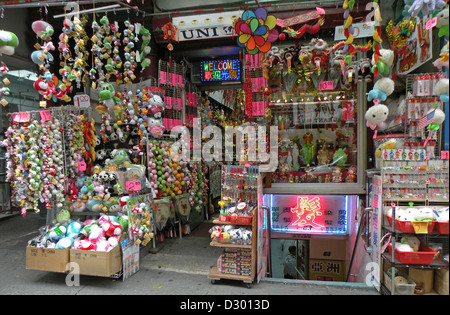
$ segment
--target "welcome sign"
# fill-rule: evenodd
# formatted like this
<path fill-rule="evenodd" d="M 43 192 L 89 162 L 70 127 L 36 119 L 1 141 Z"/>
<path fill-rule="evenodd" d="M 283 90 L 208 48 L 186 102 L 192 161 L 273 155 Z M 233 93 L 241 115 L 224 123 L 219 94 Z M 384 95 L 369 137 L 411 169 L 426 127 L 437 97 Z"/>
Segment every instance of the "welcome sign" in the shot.
<path fill-rule="evenodd" d="M 239 59 L 219 59 L 221 60 L 201 61 L 200 66 L 201 82 L 205 83 L 210 82 L 224 82 L 231 81 L 229 82 L 237 81 L 237 82 L 241 80 L 241 64 Z"/>

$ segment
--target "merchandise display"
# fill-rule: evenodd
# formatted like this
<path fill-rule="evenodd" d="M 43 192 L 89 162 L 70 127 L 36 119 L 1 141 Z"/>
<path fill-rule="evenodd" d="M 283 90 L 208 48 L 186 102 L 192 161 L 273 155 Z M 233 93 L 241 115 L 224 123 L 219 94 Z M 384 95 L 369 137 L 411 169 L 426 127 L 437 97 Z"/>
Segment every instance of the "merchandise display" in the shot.
<path fill-rule="evenodd" d="M 236 10 L 230 3 L 210 4 L 207 9 L 188 10 L 189 4 L 170 2 L 160 9 L 154 2 L 104 1 L 40 4 L 36 0 L 1 4 L 0 57 L 0 107 L 3 111 L 1 147 L 6 190 L 11 208 L 25 216 L 32 211 L 39 214 L 41 227 L 27 245 L 27 270 L 66 272 L 67 262 L 78 262 L 84 275 L 127 278 L 136 273 L 143 253 L 158 253 L 168 237 L 176 242 L 204 224 L 212 224 L 200 230 L 209 245 L 222 251 L 207 277 L 213 282 L 223 279 L 239 280 L 249 286 L 265 277 L 321 281 L 358 281 L 369 272 L 366 283 L 383 294 L 448 294 L 449 110 L 449 47 L 448 2 L 441 0 L 367 1 L 343 0 L 340 4 L 324 2 L 311 3 L 283 2 L 272 6 L 256 2 Z M 2 17 L 16 8 L 23 8 L 27 16 L 12 24 Z M 366 262 L 375 263 L 378 268 L 363 271 Z"/>

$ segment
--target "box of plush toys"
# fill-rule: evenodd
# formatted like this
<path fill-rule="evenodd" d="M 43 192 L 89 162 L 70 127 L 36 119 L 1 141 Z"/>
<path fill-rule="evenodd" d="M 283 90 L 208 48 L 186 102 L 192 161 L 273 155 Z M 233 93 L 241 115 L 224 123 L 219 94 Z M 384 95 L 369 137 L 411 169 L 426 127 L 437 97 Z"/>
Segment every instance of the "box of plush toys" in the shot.
<path fill-rule="evenodd" d="M 124 239 L 128 230 L 128 216 L 125 215 L 117 216 L 103 214 L 97 219 L 88 219 L 84 221 L 74 220 L 67 220 L 57 223 L 52 226 L 45 226 L 39 229 L 39 235 L 30 240 L 28 243 L 26 254 L 26 269 L 57 272 L 70 272 L 68 263 L 77 263 L 80 274 L 108 277 L 120 271 L 122 266 L 122 261 L 120 241 Z"/>

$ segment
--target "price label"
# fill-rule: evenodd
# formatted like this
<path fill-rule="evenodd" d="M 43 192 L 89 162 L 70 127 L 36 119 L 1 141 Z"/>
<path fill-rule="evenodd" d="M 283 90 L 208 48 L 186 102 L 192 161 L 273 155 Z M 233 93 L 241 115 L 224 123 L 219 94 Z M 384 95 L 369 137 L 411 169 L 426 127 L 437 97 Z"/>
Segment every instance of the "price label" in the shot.
<path fill-rule="evenodd" d="M 441 159 L 444 159 L 449 160 L 449 151 L 441 151 Z"/>
<path fill-rule="evenodd" d="M 30 121 L 30 112 L 22 112 L 14 114 L 12 118 L 14 123 L 26 122 Z"/>
<path fill-rule="evenodd" d="M 125 186 L 127 191 L 136 191 L 141 190 L 141 182 L 139 181 L 126 181 Z"/>
<path fill-rule="evenodd" d="M 437 17 L 435 17 L 427 21 L 425 26 L 426 30 L 428 30 L 436 26 L 437 24 Z"/>
<path fill-rule="evenodd" d="M 79 171 L 85 171 L 86 169 L 86 163 L 82 161 L 78 161 L 77 164 L 78 164 L 77 169 Z"/>
<path fill-rule="evenodd" d="M 318 89 L 321 91 L 326 90 L 333 90 L 334 88 L 333 81 L 322 81 L 320 82 L 319 83 Z"/>
<path fill-rule="evenodd" d="M 40 111 L 40 115 L 41 119 L 42 122 L 49 121 L 51 120 L 51 116 L 50 111 L 46 110 L 42 110 L 44 111 Z"/>
<path fill-rule="evenodd" d="M 87 95 L 78 95 L 74 96 L 74 106 L 81 108 L 89 108 L 90 106 L 90 97 Z"/>

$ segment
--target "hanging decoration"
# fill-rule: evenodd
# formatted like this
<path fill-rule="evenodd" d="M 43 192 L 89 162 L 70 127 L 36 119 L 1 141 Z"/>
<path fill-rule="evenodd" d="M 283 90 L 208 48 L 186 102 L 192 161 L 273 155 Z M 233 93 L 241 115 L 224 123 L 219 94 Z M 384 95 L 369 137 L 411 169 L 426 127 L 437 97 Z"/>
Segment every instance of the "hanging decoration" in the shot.
<path fill-rule="evenodd" d="M 426 16 L 436 10 L 439 11 L 446 5 L 446 2 L 442 0 L 414 0 L 414 1 L 408 10 L 409 14 L 414 17 L 419 15 Z"/>
<path fill-rule="evenodd" d="M 140 53 L 141 67 L 141 71 L 143 71 L 149 66 L 151 62 L 149 58 L 145 56 L 150 54 L 151 49 L 149 43 L 150 45 L 151 36 L 151 32 L 143 26 L 142 26 L 139 33 L 142 37 L 141 51 Z"/>
<path fill-rule="evenodd" d="M 0 57 L 2 54 L 9 55 L 13 55 L 15 51 L 15 48 L 17 48 L 19 43 L 19 41 L 17 37 L 14 33 L 8 31 L 0 30 Z"/>
<path fill-rule="evenodd" d="M 298 39 L 302 37 L 305 33 L 312 34 L 313 34 L 317 33 L 324 24 L 324 20 L 325 19 L 321 18 L 314 24 L 306 24 L 302 26 L 297 30 L 295 30 L 290 27 L 286 27 L 286 29 L 282 32 L 288 34 L 291 38 Z"/>
<path fill-rule="evenodd" d="M 249 10 L 244 11 L 242 18 L 238 19 L 234 26 L 235 33 L 238 35 L 237 44 L 241 47 L 245 47 L 248 54 L 255 54 L 261 52 L 265 53 L 269 51 L 274 41 L 278 38 L 278 32 L 275 28 L 276 24 L 276 19 L 273 15 L 268 15 L 266 9 L 262 8 L 257 8 L 255 11 Z"/>
<path fill-rule="evenodd" d="M 343 53 L 346 54 L 345 60 L 348 65 L 351 65 L 352 58 L 352 54 L 354 51 L 353 41 L 354 29 L 353 24 L 352 26 L 353 18 L 350 12 L 352 11 L 356 0 L 345 0 L 343 5 L 344 13 L 343 18 L 344 16 L 344 23 L 343 27 L 344 31 L 344 35 L 347 39 L 344 42 Z"/>
<path fill-rule="evenodd" d="M 170 51 L 174 50 L 173 49 L 173 45 L 171 42 L 176 40 L 176 36 L 178 31 L 178 28 L 170 22 L 168 23 L 166 23 L 162 28 L 164 40 L 168 40 L 169 42 L 168 46 L 167 44 L 167 49 Z"/>
<path fill-rule="evenodd" d="M 379 77 L 378 76 L 379 70 L 378 65 L 378 61 L 381 56 L 380 52 L 382 39 L 381 38 L 381 24 L 382 20 L 378 0 L 374 0 L 375 15 L 374 13 L 375 20 L 373 36 L 373 61 L 372 73 L 373 73 L 375 78 Z"/>

